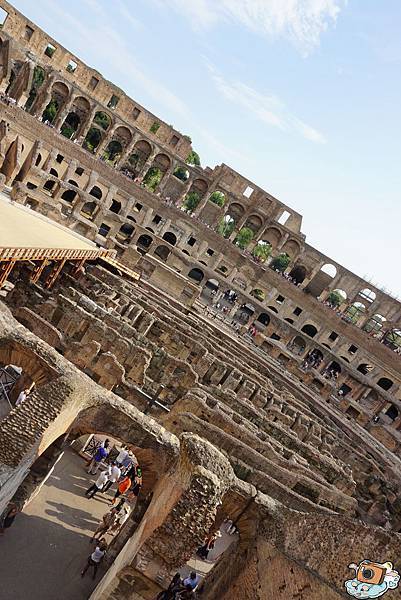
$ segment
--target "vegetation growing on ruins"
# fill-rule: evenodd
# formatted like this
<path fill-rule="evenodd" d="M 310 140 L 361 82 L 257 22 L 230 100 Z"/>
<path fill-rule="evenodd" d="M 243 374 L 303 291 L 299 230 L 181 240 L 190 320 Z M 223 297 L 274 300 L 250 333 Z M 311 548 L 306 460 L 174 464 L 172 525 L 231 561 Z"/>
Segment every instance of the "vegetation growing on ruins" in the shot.
<path fill-rule="evenodd" d="M 209 200 L 215 204 L 216 204 L 221 207 L 224 206 L 225 202 L 225 197 L 223 193 L 219 191 L 214 191 L 209 198 Z"/>
<path fill-rule="evenodd" d="M 181 167 L 177 167 L 174 172 L 174 176 L 184 182 L 188 179 L 188 173 L 187 168 L 179 166 Z"/>
<path fill-rule="evenodd" d="M 151 167 L 146 174 L 143 180 L 143 184 L 144 184 L 146 188 L 154 192 L 159 184 L 162 178 L 162 173 L 160 169 L 156 167 Z"/>
<path fill-rule="evenodd" d="M 277 270 L 283 273 L 288 266 L 291 260 L 288 254 L 284 253 L 282 253 L 273 259 L 273 260 L 270 265 L 272 269 Z"/>
<path fill-rule="evenodd" d="M 186 197 L 184 202 L 183 207 L 185 211 L 191 213 L 195 210 L 198 205 L 200 201 L 200 195 L 196 192 L 189 192 Z"/>
<path fill-rule="evenodd" d="M 193 150 L 192 150 L 188 156 L 186 160 L 186 163 L 190 165 L 199 166 L 201 165 L 200 157 L 199 157 L 198 153 Z"/>
<path fill-rule="evenodd" d="M 337 291 L 333 290 L 335 291 L 331 291 L 327 299 L 333 306 L 339 306 L 344 300 L 343 296 Z"/>
<path fill-rule="evenodd" d="M 57 102 L 53 99 L 52 99 L 47 106 L 43 113 L 43 120 L 52 123 L 57 113 L 58 107 Z"/>
<path fill-rule="evenodd" d="M 267 242 L 263 241 L 259 241 L 252 251 L 252 255 L 259 261 L 257 262 L 265 262 L 269 257 L 271 253 L 272 249 L 271 245 Z"/>
<path fill-rule="evenodd" d="M 30 109 L 37 95 L 38 90 L 44 82 L 45 78 L 45 74 L 44 69 L 38 66 L 35 66 L 33 74 L 32 85 L 29 95 L 28 99 L 25 106 L 26 110 Z"/>
<path fill-rule="evenodd" d="M 236 245 L 242 249 L 245 249 L 249 244 L 253 238 L 254 234 L 253 230 L 248 227 L 243 227 L 239 232 L 234 242 Z"/>

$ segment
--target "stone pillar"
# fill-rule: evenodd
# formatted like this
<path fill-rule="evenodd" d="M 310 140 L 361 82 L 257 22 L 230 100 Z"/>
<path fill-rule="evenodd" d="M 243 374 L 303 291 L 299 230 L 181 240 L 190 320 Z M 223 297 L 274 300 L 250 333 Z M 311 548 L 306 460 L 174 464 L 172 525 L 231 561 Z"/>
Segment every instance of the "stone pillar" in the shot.
<path fill-rule="evenodd" d="M 172 162 L 169 168 L 165 173 L 158 187 L 158 191 L 161 193 L 163 192 L 170 178 L 173 174 L 175 170 L 177 165 L 177 161 L 172 161 Z"/>
<path fill-rule="evenodd" d="M 54 127 L 60 132 L 61 126 L 69 113 L 76 98 L 78 94 L 74 92 L 76 91 L 71 91 L 70 95 L 67 99 L 63 106 L 59 111 L 53 123 Z"/>
<path fill-rule="evenodd" d="M 102 140 L 99 144 L 95 151 L 95 155 L 99 157 L 99 155 L 100 157 L 108 145 L 112 140 L 113 137 L 116 130 L 120 125 L 119 123 L 115 123 L 110 129 L 107 133 L 106 131 L 104 137 Z"/>
<path fill-rule="evenodd" d="M 185 200 L 186 195 L 188 194 L 192 186 L 193 182 L 193 180 L 191 176 L 190 176 L 186 183 L 185 181 L 185 186 L 183 189 L 182 193 L 177 202 L 177 206 L 181 206 Z"/>
<path fill-rule="evenodd" d="M 122 154 L 120 158 L 116 161 L 115 166 L 116 168 L 125 163 L 132 152 L 133 152 L 135 145 L 141 136 L 140 132 L 134 132 L 133 135 L 131 142 L 130 142 L 125 150 Z"/>
<path fill-rule="evenodd" d="M 71 160 L 65 173 L 63 177 L 63 181 L 67 181 L 74 176 L 76 170 L 78 166 L 78 161 L 74 159 L 72 160 Z"/>
<path fill-rule="evenodd" d="M 84 191 L 87 192 L 89 192 L 96 183 L 99 177 L 99 175 L 97 172 L 93 171 L 91 171 L 89 179 Z"/>
<path fill-rule="evenodd" d="M 152 165 L 155 157 L 159 152 L 159 149 L 154 149 L 156 150 L 153 150 L 141 169 L 139 176 L 144 177 L 146 174 L 148 170 Z"/>
<path fill-rule="evenodd" d="M 92 108 L 92 109 L 88 114 L 86 120 L 81 125 L 76 135 L 76 137 L 80 139 L 80 141 L 84 141 L 88 132 L 92 125 L 95 115 L 99 110 L 98 106 L 96 106 Z"/>
<path fill-rule="evenodd" d="M 55 74 L 50 75 L 47 80 L 47 81 L 43 83 L 39 92 L 35 100 L 31 114 L 37 117 L 41 117 L 42 114 L 47 105 L 50 101 L 52 96 L 52 87 L 54 83 Z"/>

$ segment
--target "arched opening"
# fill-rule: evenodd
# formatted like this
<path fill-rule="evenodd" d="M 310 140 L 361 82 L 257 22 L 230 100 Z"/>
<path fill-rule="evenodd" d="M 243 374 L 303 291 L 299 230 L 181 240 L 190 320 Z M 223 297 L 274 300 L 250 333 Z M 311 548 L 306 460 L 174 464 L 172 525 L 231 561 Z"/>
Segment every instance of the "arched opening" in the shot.
<path fill-rule="evenodd" d="M 56 182 L 53 180 L 47 180 L 42 188 L 47 191 L 52 191 L 54 187 Z"/>
<path fill-rule="evenodd" d="M 89 194 L 96 198 L 100 200 L 102 197 L 102 193 L 101 189 L 97 186 L 93 186 Z"/>
<path fill-rule="evenodd" d="M 340 289 L 337 289 L 330 291 L 326 301 L 331 308 L 335 308 L 339 306 L 347 299 L 347 295 L 345 291 Z"/>
<path fill-rule="evenodd" d="M 72 139 L 78 130 L 81 124 L 80 117 L 74 112 L 70 112 L 67 116 L 62 125 L 60 129 L 60 133 L 65 137 Z"/>
<path fill-rule="evenodd" d="M 77 192 L 74 190 L 67 190 L 62 194 L 61 199 L 71 203 L 74 201 L 77 195 Z"/>
<path fill-rule="evenodd" d="M 320 365 L 323 360 L 323 353 L 317 348 L 313 348 L 308 354 L 306 360 L 311 368 L 313 368 L 317 369 Z"/>
<path fill-rule="evenodd" d="M 90 127 L 88 132 L 82 145 L 84 149 L 88 150 L 92 153 L 94 153 L 99 145 L 102 139 L 102 133 L 100 129 L 96 127 Z"/>
<path fill-rule="evenodd" d="M 115 140 L 111 140 L 103 153 L 102 158 L 104 160 L 110 164 L 114 165 L 121 156 L 123 149 L 122 145 L 119 141 Z"/>
<path fill-rule="evenodd" d="M 291 262 L 291 260 L 288 254 L 285 253 L 281 253 L 273 259 L 270 264 L 270 268 L 278 272 L 283 273 Z"/>
<path fill-rule="evenodd" d="M 383 344 L 385 345 L 394 351 L 401 353 L 401 329 L 392 329 L 385 334 L 383 338 Z"/>
<path fill-rule="evenodd" d="M 154 252 L 154 255 L 164 262 L 166 262 L 169 256 L 171 251 L 169 247 L 162 245 L 158 245 Z"/>
<path fill-rule="evenodd" d="M 98 207 L 97 203 L 93 201 L 89 202 L 86 202 L 82 207 L 80 211 L 80 214 L 86 218 L 92 220 L 97 211 Z"/>
<path fill-rule="evenodd" d="M 259 240 L 255 246 L 252 251 L 252 255 L 256 260 L 257 262 L 262 263 L 266 262 L 270 255 L 272 250 L 272 246 L 268 241 L 264 240 Z"/>
<path fill-rule="evenodd" d="M 262 290 L 258 288 L 255 288 L 255 289 L 251 291 L 250 295 L 254 297 L 261 302 L 263 302 L 265 299 L 265 292 Z"/>
<path fill-rule="evenodd" d="M 261 229 L 263 222 L 262 218 L 257 215 L 250 215 L 247 219 L 245 223 L 244 227 L 250 229 L 253 233 L 253 238 L 257 234 L 260 229 Z"/>
<path fill-rule="evenodd" d="M 279 243 L 280 242 L 282 237 L 282 233 L 278 228 L 274 227 L 270 227 L 264 232 L 263 237 L 264 239 L 268 241 L 273 248 L 276 248 Z"/>
<path fill-rule="evenodd" d="M 133 225 L 129 223 L 124 223 L 120 228 L 118 234 L 117 233 L 117 238 L 123 239 L 124 243 L 128 243 L 131 239 L 135 231 L 135 229 Z"/>
<path fill-rule="evenodd" d="M 365 375 L 368 375 L 370 371 L 372 371 L 374 367 L 371 365 L 367 363 L 360 363 L 362 364 L 358 365 L 357 370 L 358 371 Z"/>
<path fill-rule="evenodd" d="M 162 239 L 166 241 L 170 244 L 174 246 L 176 244 L 177 240 L 177 238 L 175 234 L 169 231 L 168 231 L 163 234 L 163 238 Z"/>
<path fill-rule="evenodd" d="M 173 171 L 173 176 L 180 180 L 180 181 L 185 182 L 189 179 L 189 170 L 183 166 L 179 166 Z"/>
<path fill-rule="evenodd" d="M 220 221 L 217 228 L 217 232 L 221 235 L 226 239 L 228 239 L 234 230 L 235 226 L 235 222 L 234 218 L 230 215 L 226 214 Z"/>
<path fill-rule="evenodd" d="M 254 233 L 251 228 L 246 227 L 242 227 L 235 238 L 234 243 L 236 245 L 240 248 L 243 249 L 247 248 L 247 247 L 253 238 L 254 237 Z"/>
<path fill-rule="evenodd" d="M 305 352 L 306 348 L 306 341 L 300 336 L 296 336 L 288 345 L 288 349 L 295 354 L 300 355 L 301 355 Z"/>
<path fill-rule="evenodd" d="M 143 140 L 139 140 L 135 145 L 132 154 L 129 156 L 128 161 L 129 166 L 132 168 L 135 175 L 138 175 L 141 171 L 152 152 L 152 147 L 147 141 Z"/>
<path fill-rule="evenodd" d="M 382 377 L 377 381 L 377 385 L 383 389 L 387 391 L 390 390 L 394 383 L 393 381 L 388 378 L 384 377 Z"/>
<path fill-rule="evenodd" d="M 238 322 L 242 324 L 246 324 L 252 316 L 254 314 L 255 310 L 254 306 L 251 304 L 242 304 L 237 311 L 234 316 L 233 320 Z"/>
<path fill-rule="evenodd" d="M 295 240 L 287 240 L 287 241 L 282 248 L 282 251 L 289 255 L 292 259 L 299 255 L 301 249 L 299 243 Z"/>
<path fill-rule="evenodd" d="M 332 361 L 326 368 L 323 373 L 326 378 L 333 379 L 337 379 L 339 374 L 341 373 L 341 367 L 336 361 Z"/>
<path fill-rule="evenodd" d="M 269 309 L 273 312 L 277 314 L 278 314 L 278 311 L 276 307 L 272 306 L 268 306 Z"/>
<path fill-rule="evenodd" d="M 399 416 L 399 412 L 397 407 L 395 405 L 391 404 L 384 414 L 392 420 L 390 421 L 394 421 Z"/>
<path fill-rule="evenodd" d="M 219 283 L 217 280 L 213 279 L 210 279 L 206 281 L 205 286 L 206 287 L 212 290 L 213 290 L 217 291 L 219 287 Z"/>
<path fill-rule="evenodd" d="M 347 307 L 346 312 L 345 310 L 344 315 L 347 321 L 356 324 L 361 317 L 362 317 L 365 312 L 366 308 L 363 304 L 359 302 L 356 302 L 351 305 Z"/>
<path fill-rule="evenodd" d="M 93 121 L 94 124 L 99 126 L 102 130 L 107 131 L 111 124 L 111 117 L 106 113 L 102 111 L 100 111 L 95 114 Z"/>
<path fill-rule="evenodd" d="M 306 276 L 306 268 L 302 265 L 297 265 L 292 268 L 292 269 L 289 274 L 289 276 L 293 281 L 296 285 L 301 284 L 304 280 Z"/>
<path fill-rule="evenodd" d="M 155 192 L 162 178 L 162 174 L 160 170 L 156 167 L 151 167 L 144 176 L 143 180 L 143 184 L 149 191 Z"/>
<path fill-rule="evenodd" d="M 264 327 L 268 326 L 270 322 L 270 318 L 268 314 L 266 313 L 261 313 L 256 320 L 257 322 L 262 324 Z"/>
<path fill-rule="evenodd" d="M 374 335 L 374 334 L 378 334 L 381 331 L 386 320 L 382 315 L 376 314 L 367 321 L 363 327 L 363 330 Z"/>
<path fill-rule="evenodd" d="M 209 201 L 215 204 L 220 207 L 223 207 L 225 203 L 225 197 L 224 193 L 221 192 L 216 190 L 209 197 Z"/>
<path fill-rule="evenodd" d="M 109 211 L 115 213 L 115 214 L 119 214 L 121 210 L 121 202 L 118 201 L 114 199 L 113 198 L 112 203 L 109 208 Z"/>
<path fill-rule="evenodd" d="M 138 238 L 137 245 L 138 245 L 146 249 L 148 249 L 151 245 L 153 242 L 153 240 L 151 236 L 144 234 Z"/>
<path fill-rule="evenodd" d="M 316 335 L 318 330 L 317 329 L 314 325 L 310 324 L 307 324 L 302 327 L 301 331 L 308 335 L 308 336 L 312 338 Z"/>
<path fill-rule="evenodd" d="M 198 283 L 200 283 L 204 278 L 204 274 L 201 270 L 197 268 L 192 268 L 188 274 L 188 276 L 191 280 L 192 279 Z"/>
<path fill-rule="evenodd" d="M 308 284 L 305 289 L 309 293 L 315 297 L 319 297 L 321 294 L 332 282 L 337 273 L 337 269 L 334 265 L 330 264 L 324 264 L 321 268 Z"/>
<path fill-rule="evenodd" d="M 60 110 L 67 100 L 69 93 L 69 89 L 64 83 L 60 82 L 55 82 L 52 87 L 51 94 L 51 99 L 45 109 L 42 115 L 42 119 L 44 122 L 53 123 Z"/>
<path fill-rule="evenodd" d="M 376 293 L 373 291 L 367 288 L 365 288 L 359 292 L 359 296 L 365 301 L 369 303 L 372 303 L 376 298 Z"/>

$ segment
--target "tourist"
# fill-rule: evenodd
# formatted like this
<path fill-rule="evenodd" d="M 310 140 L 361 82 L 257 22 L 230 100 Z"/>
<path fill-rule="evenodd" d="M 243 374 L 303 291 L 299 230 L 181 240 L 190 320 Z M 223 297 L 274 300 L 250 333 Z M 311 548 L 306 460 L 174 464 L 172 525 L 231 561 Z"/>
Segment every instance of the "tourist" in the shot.
<path fill-rule="evenodd" d="M 129 498 L 131 499 L 135 498 L 135 502 L 138 497 L 142 486 L 142 469 L 138 466 L 136 469 L 136 474 L 135 474 L 133 483 L 130 489 L 129 490 Z"/>
<path fill-rule="evenodd" d="M 107 438 L 102 445 L 96 450 L 89 464 L 88 473 L 94 475 L 96 474 L 101 463 L 107 456 L 109 452 L 108 448 L 110 443 Z"/>
<path fill-rule="evenodd" d="M 121 475 L 121 469 L 117 466 L 116 462 L 114 462 L 111 467 L 110 474 L 108 480 L 103 488 L 102 492 L 104 493 L 115 483 L 120 479 Z"/>
<path fill-rule="evenodd" d="M 195 571 L 192 571 L 188 577 L 184 579 L 183 584 L 185 587 L 190 586 L 191 589 L 194 590 L 196 589 L 200 581 L 200 578 Z"/>
<path fill-rule="evenodd" d="M 177 572 L 174 576 L 169 585 L 167 589 L 162 591 L 157 595 L 156 600 L 173 600 L 176 598 L 176 594 L 180 591 L 182 591 L 182 581 L 180 573 Z"/>
<path fill-rule="evenodd" d="M 0 518 L 0 535 L 4 535 L 5 529 L 8 529 L 13 523 L 18 512 L 18 506 L 14 503 L 9 503 L 6 509 L 3 513 Z"/>
<path fill-rule="evenodd" d="M 93 567 L 93 579 L 95 579 L 99 564 L 103 559 L 106 553 L 107 547 L 105 540 L 101 539 L 95 549 L 88 558 L 86 565 L 81 573 L 81 577 L 85 577 L 84 576 L 89 567 Z"/>
<path fill-rule="evenodd" d="M 117 512 L 116 520 L 113 526 L 110 528 L 109 533 L 114 535 L 114 534 L 118 533 L 123 526 L 127 520 L 130 514 L 131 510 L 130 506 L 125 503 L 123 498 L 119 503 L 116 508 Z"/>
<path fill-rule="evenodd" d="M 128 475 L 124 477 L 124 479 L 119 483 L 118 488 L 113 499 L 111 500 L 111 504 L 114 504 L 118 497 L 119 497 L 127 493 L 132 484 L 132 481 L 128 472 Z"/>
<path fill-rule="evenodd" d="M 92 486 L 86 490 L 85 495 L 89 498 L 94 498 L 96 494 L 97 493 L 103 489 L 107 481 L 108 481 L 111 470 L 110 467 L 106 470 L 101 472 L 101 473 L 96 481 L 97 482 L 94 482 Z"/>
<path fill-rule="evenodd" d="M 116 463 L 119 468 L 121 469 L 123 464 L 123 461 L 128 457 L 129 453 L 129 452 L 125 445 L 122 445 L 118 455 L 115 460 Z"/>
<path fill-rule="evenodd" d="M 99 535 L 99 539 L 111 529 L 115 523 L 117 518 L 118 511 L 118 507 L 114 507 L 103 515 L 101 524 L 97 528 L 94 533 L 90 541 L 93 542 Z"/>
<path fill-rule="evenodd" d="M 31 391 L 30 388 L 26 388 L 21 391 L 16 401 L 15 406 L 18 406 L 24 402 L 28 397 Z"/>

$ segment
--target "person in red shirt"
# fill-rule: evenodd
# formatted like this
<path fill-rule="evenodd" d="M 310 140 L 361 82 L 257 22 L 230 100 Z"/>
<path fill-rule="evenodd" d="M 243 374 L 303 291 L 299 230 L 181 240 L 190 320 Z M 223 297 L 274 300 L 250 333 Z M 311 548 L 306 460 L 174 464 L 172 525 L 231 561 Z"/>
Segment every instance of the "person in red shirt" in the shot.
<path fill-rule="evenodd" d="M 114 497 L 111 501 L 112 506 L 113 505 L 118 497 L 123 495 L 127 493 L 127 492 L 130 488 L 132 484 L 132 480 L 131 480 L 129 473 L 119 484 L 116 492 Z"/>

